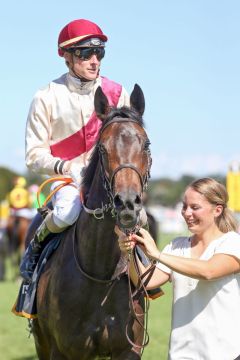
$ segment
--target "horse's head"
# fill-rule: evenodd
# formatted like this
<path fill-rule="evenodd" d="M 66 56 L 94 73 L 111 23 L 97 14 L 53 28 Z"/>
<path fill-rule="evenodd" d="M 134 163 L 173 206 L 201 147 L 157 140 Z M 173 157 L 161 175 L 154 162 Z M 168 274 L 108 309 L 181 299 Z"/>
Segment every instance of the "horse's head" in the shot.
<path fill-rule="evenodd" d="M 148 181 L 151 162 L 150 150 L 149 149 L 150 142 L 144 129 L 142 117 L 145 106 L 144 96 L 140 87 L 136 84 L 130 98 L 130 108 L 124 107 L 118 109 L 110 107 L 107 98 L 99 86 L 95 94 L 95 110 L 99 118 L 103 121 L 98 144 L 98 148 L 100 152 L 100 160 L 105 183 L 105 187 L 111 200 L 117 216 L 117 222 L 120 228 L 126 231 L 130 231 L 134 229 L 139 222 L 139 215 L 142 208 L 142 199 L 143 191 Z"/>

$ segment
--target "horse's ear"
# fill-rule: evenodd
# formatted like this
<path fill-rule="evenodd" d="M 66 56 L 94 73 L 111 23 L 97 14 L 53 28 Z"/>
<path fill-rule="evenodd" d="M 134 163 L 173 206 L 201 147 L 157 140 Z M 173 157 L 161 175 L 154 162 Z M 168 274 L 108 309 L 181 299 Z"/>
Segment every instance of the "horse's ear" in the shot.
<path fill-rule="evenodd" d="M 145 100 L 144 95 L 142 90 L 138 84 L 135 84 L 135 85 L 130 97 L 130 103 L 131 107 L 132 107 L 141 115 L 143 115 L 145 108 Z"/>
<path fill-rule="evenodd" d="M 99 86 L 96 91 L 95 93 L 94 100 L 94 105 L 95 111 L 99 119 L 103 120 L 107 117 L 106 116 L 109 111 L 109 105 L 108 100 L 101 87 Z"/>

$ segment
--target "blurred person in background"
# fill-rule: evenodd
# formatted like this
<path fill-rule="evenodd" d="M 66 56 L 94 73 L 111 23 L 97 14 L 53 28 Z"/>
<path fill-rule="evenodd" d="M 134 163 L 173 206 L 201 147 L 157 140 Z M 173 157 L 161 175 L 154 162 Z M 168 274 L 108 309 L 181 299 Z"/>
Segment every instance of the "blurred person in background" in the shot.
<path fill-rule="evenodd" d="M 29 212 L 28 212 L 30 200 L 30 196 L 29 192 L 27 188 L 27 182 L 25 178 L 20 176 L 20 177 L 15 178 L 13 182 L 14 184 L 13 188 L 9 193 L 7 196 L 8 204 L 9 202 L 10 212 L 10 216 L 15 217 L 27 217 L 29 216 Z"/>
<path fill-rule="evenodd" d="M 8 239 L 6 233 L 6 229 L 8 220 L 10 215 L 10 211 L 8 201 L 5 199 L 6 200 L 0 201 L 0 281 L 4 281 L 5 280 L 6 268 L 6 260 L 8 256 Z"/>
<path fill-rule="evenodd" d="M 21 176 L 14 179 L 14 186 L 7 196 L 8 205 L 9 203 L 10 214 L 8 218 L 6 228 L 6 232 L 8 239 L 8 246 L 10 255 L 18 254 L 14 265 L 19 265 L 21 257 L 25 250 L 25 239 L 28 228 L 30 223 L 32 219 L 32 213 L 30 207 L 30 194 L 27 188 L 27 180 Z"/>
<path fill-rule="evenodd" d="M 240 343 L 239 339 L 240 329 L 240 236 L 237 232 L 237 224 L 232 212 L 228 208 L 228 195 L 224 186 L 212 178 L 205 178 L 194 181 L 187 187 L 183 198 L 182 215 L 192 235 L 188 237 L 178 237 L 165 247 L 162 252 L 158 249 L 154 240 L 146 230 L 142 229 L 136 234 L 127 237 L 116 228 L 116 232 L 119 236 L 119 246 L 122 251 L 126 252 L 134 248 L 137 243 L 148 257 L 157 263 L 152 277 L 147 286 L 148 289 L 155 288 L 169 281 L 173 283 L 172 326 L 169 347 L 169 360 L 197 359 L 206 360 L 229 360 L 240 359 Z M 132 281 L 136 286 L 138 279 L 132 260 L 130 271 Z M 139 266 L 142 274 L 146 270 L 139 261 Z"/>

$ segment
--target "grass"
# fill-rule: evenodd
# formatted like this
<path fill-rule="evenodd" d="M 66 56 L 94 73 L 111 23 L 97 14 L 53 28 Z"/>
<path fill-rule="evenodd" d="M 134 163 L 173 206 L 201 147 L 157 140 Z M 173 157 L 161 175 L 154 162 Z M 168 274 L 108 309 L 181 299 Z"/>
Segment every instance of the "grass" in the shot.
<path fill-rule="evenodd" d="M 167 360 L 168 348 L 168 344 L 171 322 L 171 300 L 172 302 L 171 285 L 166 283 L 163 288 L 165 294 L 159 298 L 155 300 L 151 301 L 149 313 L 149 331 L 150 341 L 147 347 L 145 348 L 142 359 L 145 360 Z"/>
<path fill-rule="evenodd" d="M 0 349 L 1 359 L 6 360 L 33 360 L 38 358 L 33 354 L 35 354 L 34 343 L 33 338 L 28 338 L 27 326 L 28 324 L 27 320 L 23 318 L 17 317 L 11 313 L 11 308 L 15 301 L 18 289 L 18 286 L 15 282 L 7 281 L 0 284 L 0 315 L 1 319 L 0 324 Z"/>
<path fill-rule="evenodd" d="M 4 360 L 37 360 L 33 337 L 28 338 L 28 323 L 26 319 L 18 317 L 11 313 L 11 308 L 16 298 L 19 288 L 19 284 L 10 280 L 0 283 L 0 358 Z M 171 313 L 171 284 L 166 284 L 163 288 L 165 295 L 155 300 L 150 301 L 149 317 L 148 322 L 148 330 L 150 338 L 150 342 L 144 351 L 142 359 L 145 360 L 167 360 L 168 342 L 170 329 Z M 161 241 L 161 248 L 169 239 L 169 237 L 165 237 L 163 241 Z"/>

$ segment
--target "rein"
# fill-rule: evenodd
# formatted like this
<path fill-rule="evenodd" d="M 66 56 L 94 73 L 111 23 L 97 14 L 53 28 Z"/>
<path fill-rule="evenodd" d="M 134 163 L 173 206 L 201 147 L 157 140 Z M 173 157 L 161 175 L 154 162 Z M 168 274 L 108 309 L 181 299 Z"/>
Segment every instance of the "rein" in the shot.
<path fill-rule="evenodd" d="M 129 314 L 129 320 L 126 326 L 126 336 L 129 343 L 136 348 L 141 349 L 141 354 L 143 354 L 144 348 L 148 345 L 150 337 L 148 331 L 148 313 L 150 305 L 149 296 L 147 292 L 146 287 L 152 276 L 155 269 L 155 263 L 152 263 L 150 267 L 141 275 L 139 269 L 137 262 L 138 255 L 137 255 L 136 246 L 129 255 L 128 275 L 129 289 L 129 305 L 130 309 Z M 139 325 L 143 330 L 144 336 L 142 345 L 138 345 L 133 342 L 130 337 L 129 333 L 129 329 L 128 329 L 131 316 L 137 321 Z M 132 292 L 131 282 L 130 277 L 130 258 L 132 255 L 133 262 L 136 272 L 138 276 L 138 283 L 136 288 L 134 292 Z M 138 314 L 135 310 L 134 306 L 134 302 L 140 298 L 142 294 L 144 294 L 145 304 L 146 309 L 142 314 Z M 143 323 L 140 320 L 141 318 L 145 319 Z M 142 323 L 146 324 L 145 327 Z"/>

